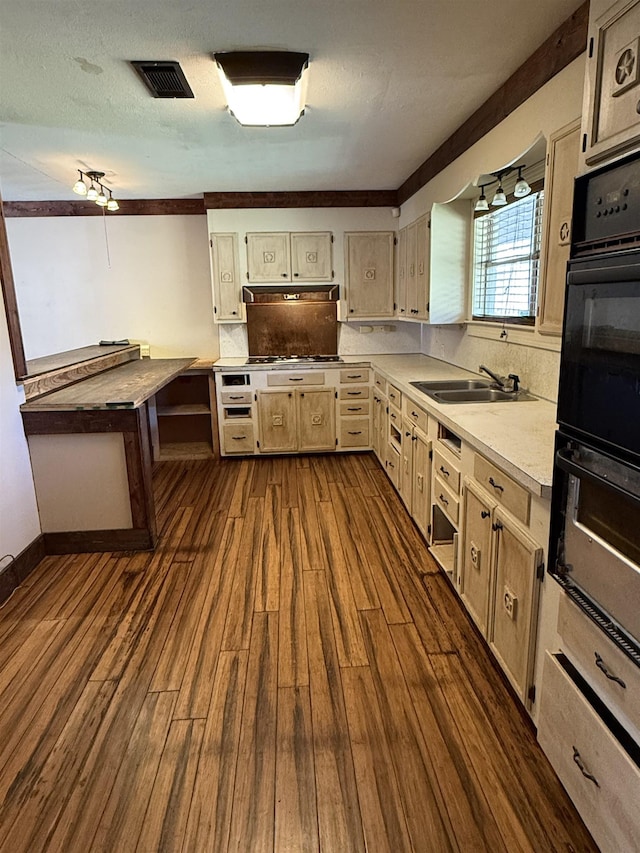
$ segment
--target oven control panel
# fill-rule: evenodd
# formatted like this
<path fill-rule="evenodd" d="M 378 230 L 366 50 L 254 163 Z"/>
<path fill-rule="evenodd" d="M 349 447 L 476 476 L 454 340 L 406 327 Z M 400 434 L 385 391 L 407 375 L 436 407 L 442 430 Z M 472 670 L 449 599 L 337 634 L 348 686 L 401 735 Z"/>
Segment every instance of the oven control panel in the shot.
<path fill-rule="evenodd" d="M 582 209 L 584 219 L 583 228 L 577 227 L 582 233 L 578 239 L 588 242 L 605 240 L 640 231 L 640 160 L 635 159 L 612 168 L 580 178 L 576 181 L 576 199 L 582 197 L 585 203 Z"/>

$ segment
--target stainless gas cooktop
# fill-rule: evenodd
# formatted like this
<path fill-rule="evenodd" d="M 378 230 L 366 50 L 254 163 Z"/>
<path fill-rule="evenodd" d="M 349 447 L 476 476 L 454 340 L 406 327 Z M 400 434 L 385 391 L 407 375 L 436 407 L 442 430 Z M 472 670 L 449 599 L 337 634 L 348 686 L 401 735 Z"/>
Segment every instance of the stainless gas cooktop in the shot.
<path fill-rule="evenodd" d="M 294 364 L 324 362 L 342 362 L 343 360 L 339 355 L 316 355 L 312 356 L 249 356 L 246 363 L 250 365 L 265 364 L 286 364 L 290 363 Z"/>

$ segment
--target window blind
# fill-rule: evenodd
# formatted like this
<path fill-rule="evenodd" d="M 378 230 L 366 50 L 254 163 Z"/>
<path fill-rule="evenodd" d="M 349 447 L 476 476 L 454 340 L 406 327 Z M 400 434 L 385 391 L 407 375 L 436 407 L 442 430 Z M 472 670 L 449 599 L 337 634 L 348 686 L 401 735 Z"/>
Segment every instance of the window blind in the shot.
<path fill-rule="evenodd" d="M 474 225 L 474 266 L 473 319 L 500 320 L 530 324 L 535 323 L 544 191 L 540 191 L 476 219 Z"/>

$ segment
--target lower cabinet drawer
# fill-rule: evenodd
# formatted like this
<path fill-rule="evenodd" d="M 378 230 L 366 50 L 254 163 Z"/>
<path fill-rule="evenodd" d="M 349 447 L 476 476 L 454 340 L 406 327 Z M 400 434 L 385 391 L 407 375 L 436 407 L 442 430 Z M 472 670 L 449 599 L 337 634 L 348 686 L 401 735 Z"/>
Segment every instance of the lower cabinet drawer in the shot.
<path fill-rule="evenodd" d="M 340 402 L 340 416 L 369 416 L 369 401 L 358 403 L 360 402 Z"/>
<path fill-rule="evenodd" d="M 369 418 L 354 418 L 341 419 L 340 426 L 340 447 L 365 447 L 369 446 Z"/>
<path fill-rule="evenodd" d="M 340 400 L 364 399 L 368 399 L 370 395 L 370 390 L 369 386 L 361 386 L 357 387 L 351 386 L 340 387 L 339 394 Z"/>
<path fill-rule="evenodd" d="M 617 647 L 578 607 L 564 592 L 559 603 L 558 630 L 561 640 L 561 646 L 581 673 L 620 720 L 636 735 L 640 730 L 640 668 Z"/>
<path fill-rule="evenodd" d="M 398 489 L 400 473 L 400 453 L 390 444 L 387 445 L 385 466 L 387 474 L 389 478 L 396 488 Z"/>
<path fill-rule="evenodd" d="M 525 488 L 516 482 L 480 454 L 476 454 L 474 464 L 474 476 L 490 494 L 515 516 L 519 520 L 525 524 L 529 524 L 530 502 L 530 494 Z"/>
<path fill-rule="evenodd" d="M 305 385 L 325 385 L 325 375 L 323 371 L 313 370 L 295 372 L 275 370 L 267 373 L 267 386 L 288 386 L 295 387 Z"/>
<path fill-rule="evenodd" d="M 638 849 L 640 834 L 640 770 L 567 671 L 565 656 L 546 652 L 538 733 L 538 740 L 581 816 L 603 853 L 619 853 Z"/>
<path fill-rule="evenodd" d="M 342 369 L 340 372 L 340 383 L 344 384 L 357 382 L 362 383 L 369 383 L 369 369 L 359 369 L 353 368 L 351 369 Z"/>
<path fill-rule="evenodd" d="M 457 526 L 459 513 L 459 498 L 439 477 L 435 477 L 433 487 L 433 503 L 438 505 L 448 517 L 453 524 Z"/>
<path fill-rule="evenodd" d="M 439 478 L 448 485 L 453 492 L 458 494 L 460 490 L 460 471 L 452 463 L 436 450 L 434 450 L 433 459 L 434 470 Z"/>
<path fill-rule="evenodd" d="M 228 405 L 251 404 L 253 391 L 225 391 L 221 393 L 221 401 L 223 405 Z"/>
<path fill-rule="evenodd" d="M 225 424 L 222 429 L 223 433 L 223 448 L 225 453 L 254 453 L 255 447 L 253 424 Z"/>

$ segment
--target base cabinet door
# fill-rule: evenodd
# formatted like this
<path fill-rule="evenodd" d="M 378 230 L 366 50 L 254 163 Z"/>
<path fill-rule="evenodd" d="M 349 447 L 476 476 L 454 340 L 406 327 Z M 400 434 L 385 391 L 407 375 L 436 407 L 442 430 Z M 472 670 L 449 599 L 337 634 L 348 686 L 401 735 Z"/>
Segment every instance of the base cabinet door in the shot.
<path fill-rule="evenodd" d="M 461 564 L 459 575 L 460 593 L 466 607 L 484 637 L 487 637 L 492 576 L 492 514 L 495 506 L 470 479 L 465 479 L 464 487 Z"/>
<path fill-rule="evenodd" d="M 413 480 L 414 450 L 413 431 L 411 425 L 403 421 L 402 428 L 401 459 L 401 463 L 399 479 L 399 493 L 409 513 L 412 514 Z"/>
<path fill-rule="evenodd" d="M 297 450 L 296 410 L 294 391 L 284 391 L 280 392 L 258 392 L 257 399 L 257 408 L 258 412 L 260 451 L 264 453 L 275 452 L 290 452 Z"/>
<path fill-rule="evenodd" d="M 499 507 L 493 512 L 494 550 L 494 592 L 488 636 L 489 644 L 509 679 L 521 697 L 525 702 L 531 681 L 535 650 L 539 580 L 538 576 L 542 562 L 542 550 L 516 521 Z"/>
<path fill-rule="evenodd" d="M 336 437 L 335 424 L 335 392 L 330 389 L 314 391 L 296 391 L 297 402 L 298 446 L 298 451 L 321 451 L 334 450 Z"/>
<path fill-rule="evenodd" d="M 431 442 L 422 436 L 418 431 L 414 429 L 413 454 L 412 510 L 414 521 L 425 538 L 428 538 L 428 531 L 430 507 L 431 461 L 430 456 Z"/>

